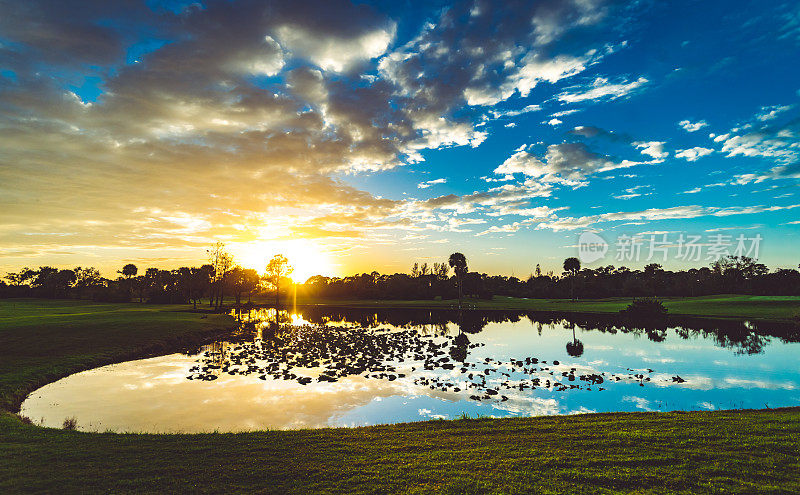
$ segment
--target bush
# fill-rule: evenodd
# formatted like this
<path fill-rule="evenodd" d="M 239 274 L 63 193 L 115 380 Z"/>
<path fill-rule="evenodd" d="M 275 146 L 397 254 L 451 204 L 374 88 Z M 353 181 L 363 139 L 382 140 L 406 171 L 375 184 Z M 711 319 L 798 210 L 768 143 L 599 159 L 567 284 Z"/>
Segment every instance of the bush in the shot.
<path fill-rule="evenodd" d="M 625 309 L 620 311 L 621 314 L 639 317 L 665 317 L 668 311 L 661 301 L 655 298 L 634 298 L 632 303 Z"/>
<path fill-rule="evenodd" d="M 76 430 L 77 426 L 77 419 L 74 417 L 70 418 L 66 418 L 63 423 L 62 428 L 65 430 Z"/>

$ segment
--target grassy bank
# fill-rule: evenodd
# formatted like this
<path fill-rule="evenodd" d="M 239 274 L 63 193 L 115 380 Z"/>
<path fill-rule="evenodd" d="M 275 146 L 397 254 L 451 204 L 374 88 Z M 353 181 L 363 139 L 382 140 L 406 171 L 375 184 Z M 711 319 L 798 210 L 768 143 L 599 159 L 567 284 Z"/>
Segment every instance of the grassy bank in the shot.
<path fill-rule="evenodd" d="M 16 416 L 0 411 L 0 493 L 31 492 L 249 492 L 300 493 L 315 492 L 382 493 L 427 492 L 450 493 L 542 493 L 639 491 L 774 493 L 800 491 L 800 409 L 767 411 L 607 414 L 519 419 L 441 421 L 351 429 L 308 430 L 236 434 L 168 435 L 95 434 L 41 428 L 24 424 Z M 76 370 L 159 349 L 205 335 L 231 324 L 226 317 L 186 312 L 184 307 L 97 304 L 62 301 L 0 301 L 0 398 L 5 409 L 14 408 L 24 390 Z"/>
<path fill-rule="evenodd" d="M 134 304 L 111 304 L 64 300 L 11 300 L 0 300 L 0 409 L 13 410 L 28 393 L 39 386 L 75 372 L 110 363 L 176 349 L 181 345 L 219 333 L 232 325 L 232 320 L 229 316 L 189 312 L 191 306 L 154 306 Z"/>
<path fill-rule="evenodd" d="M 660 298 L 668 309 L 670 315 L 681 316 L 727 318 L 790 319 L 800 316 L 800 296 L 713 295 L 696 297 Z M 616 313 L 630 304 L 632 297 L 570 301 L 563 299 L 529 299 L 498 296 L 491 300 L 466 299 L 465 303 L 468 307 L 478 309 L 517 310 L 555 312 L 603 313 Z M 348 300 L 309 298 L 298 296 L 297 305 L 316 305 L 358 307 L 427 308 L 449 308 L 457 306 L 457 300 Z M 256 302 L 272 303 L 270 299 Z"/>
<path fill-rule="evenodd" d="M 800 490 L 800 411 L 783 410 L 768 412 L 672 413 L 611 414 L 505 420 L 457 420 L 352 429 L 310 430 L 240 434 L 160 435 L 89 434 L 23 427 L 5 418 L 0 421 L 0 491 L 85 492 L 236 492 L 311 493 L 328 492 L 361 493 L 559 493 L 636 491 L 665 492 L 784 493 Z"/>

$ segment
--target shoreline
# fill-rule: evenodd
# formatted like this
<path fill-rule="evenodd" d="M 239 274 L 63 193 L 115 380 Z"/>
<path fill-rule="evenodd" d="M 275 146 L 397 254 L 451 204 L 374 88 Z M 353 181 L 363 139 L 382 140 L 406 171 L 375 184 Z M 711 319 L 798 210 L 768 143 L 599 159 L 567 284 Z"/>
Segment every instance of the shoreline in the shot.
<path fill-rule="evenodd" d="M 128 492 L 134 487 L 140 492 L 218 492 L 223 487 L 238 486 L 234 491 L 291 493 L 328 492 L 360 493 L 440 492 L 493 492 L 492 487 L 520 493 L 557 493 L 596 490 L 615 491 L 622 486 L 643 492 L 671 490 L 743 492 L 799 489 L 800 407 L 767 409 L 732 409 L 711 411 L 611 412 L 551 416 L 433 420 L 359 427 L 253 431 L 237 433 L 103 433 L 71 431 L 28 424 L 4 407 L 0 413 L 0 492 Z M 36 300 L 18 301 L 13 312 L 6 300 L 0 302 L 0 396 L 7 404 L 15 392 L 37 386 L 46 379 L 129 359 L 138 359 L 215 338 L 230 330 L 231 316 L 192 311 L 190 306 L 155 306 Z"/>

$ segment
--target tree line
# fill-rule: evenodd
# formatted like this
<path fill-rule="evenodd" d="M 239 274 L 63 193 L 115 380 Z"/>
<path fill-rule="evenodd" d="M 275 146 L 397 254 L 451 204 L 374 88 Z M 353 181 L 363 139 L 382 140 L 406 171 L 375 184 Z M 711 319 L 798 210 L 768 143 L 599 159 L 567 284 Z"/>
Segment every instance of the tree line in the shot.
<path fill-rule="evenodd" d="M 729 256 L 704 267 L 675 271 L 667 270 L 658 264 L 650 264 L 639 270 L 610 265 L 593 268 L 582 267 L 578 258 L 567 258 L 564 262 L 562 274 L 543 273 L 538 264 L 534 273 L 523 279 L 512 276 L 492 275 L 468 270 L 465 258 L 457 271 L 452 277 L 448 269 L 454 266 L 447 263 L 435 263 L 431 266 L 414 264 L 410 273 L 383 275 L 377 272 L 365 273 L 342 278 L 318 276 L 310 278 L 302 289 L 307 295 L 328 298 L 385 299 L 457 299 L 460 293 L 464 298 L 490 299 L 494 296 L 538 298 L 588 298 L 655 296 L 697 296 L 724 293 L 766 295 L 800 295 L 800 270 L 780 268 L 772 271 L 752 258 Z"/>
<path fill-rule="evenodd" d="M 116 279 L 104 278 L 93 266 L 62 269 L 46 266 L 6 274 L 0 282 L 0 297 L 78 298 L 112 302 L 191 303 L 196 307 L 204 303 L 217 310 L 227 303 L 237 305 L 251 301 L 254 296 L 274 298 L 276 307 L 294 285 L 299 295 L 314 298 L 347 299 L 458 299 L 490 299 L 495 296 L 539 298 L 589 298 L 651 296 L 696 296 L 725 293 L 765 295 L 800 295 L 800 272 L 796 269 L 770 269 L 752 258 L 729 256 L 704 267 L 677 271 L 666 270 L 660 264 L 650 264 L 639 270 L 609 265 L 585 269 L 577 258 L 566 258 L 562 273 L 543 273 L 537 264 L 535 272 L 525 279 L 469 271 L 466 256 L 454 252 L 446 262 L 413 264 L 409 273 L 382 274 L 376 271 L 344 277 L 312 276 L 304 283 L 295 286 L 289 276 L 293 269 L 284 255 L 273 255 L 262 272 L 239 266 L 220 242 L 207 250 L 208 262 L 198 267 L 183 267 L 172 270 L 147 268 L 141 272 L 135 264 L 127 264 L 118 271 Z"/>
<path fill-rule="evenodd" d="M 191 303 L 196 308 L 205 302 L 212 308 L 219 310 L 226 302 L 238 305 L 250 301 L 254 295 L 270 291 L 276 293 L 276 306 L 279 302 L 277 295 L 289 282 L 285 279 L 292 272 L 287 259 L 281 255 L 274 256 L 267 265 L 263 273 L 237 265 L 222 243 L 218 243 L 207 250 L 208 263 L 197 267 L 183 267 L 171 270 L 148 268 L 141 272 L 135 264 L 126 264 L 117 273 L 118 277 L 113 279 L 102 277 L 95 267 L 65 269 L 43 266 L 36 269 L 24 268 L 20 271 L 6 274 L 4 280 L 0 280 L 0 297 L 26 297 L 90 299 L 102 302 L 129 302 L 134 301 L 159 304 L 182 304 Z"/>

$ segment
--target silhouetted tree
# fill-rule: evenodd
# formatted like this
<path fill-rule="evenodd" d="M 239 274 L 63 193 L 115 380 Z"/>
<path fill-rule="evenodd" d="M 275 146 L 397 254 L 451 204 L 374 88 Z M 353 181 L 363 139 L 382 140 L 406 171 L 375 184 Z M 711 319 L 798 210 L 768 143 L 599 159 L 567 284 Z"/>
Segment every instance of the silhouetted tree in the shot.
<path fill-rule="evenodd" d="M 213 268 L 213 282 L 212 286 L 215 288 L 216 304 L 214 304 L 214 295 L 210 297 L 210 304 L 218 310 L 221 308 L 224 301 L 224 289 L 226 277 L 233 264 L 233 257 L 225 249 L 225 244 L 219 241 L 207 251 L 210 264 Z"/>
<path fill-rule="evenodd" d="M 573 338 L 572 342 L 568 342 L 566 345 L 566 350 L 568 354 L 573 357 L 581 357 L 584 351 L 584 346 L 582 342 L 576 338 L 575 331 L 575 324 L 572 325 Z"/>
<path fill-rule="evenodd" d="M 276 311 L 279 307 L 279 292 L 282 279 L 289 276 L 293 272 L 293 267 L 289 265 L 288 259 L 283 254 L 279 254 L 274 256 L 269 262 L 266 268 L 266 278 L 275 288 L 276 293 L 275 298 L 275 303 Z"/>
<path fill-rule="evenodd" d="M 445 280 L 447 279 L 450 268 L 447 263 L 434 263 L 433 268 L 433 273 L 437 279 L 441 280 Z"/>
<path fill-rule="evenodd" d="M 17 287 L 24 285 L 30 285 L 37 275 L 37 271 L 27 267 L 15 273 L 8 273 L 5 278 L 10 282 L 12 286 Z"/>
<path fill-rule="evenodd" d="M 81 268 L 83 267 L 77 267 L 72 270 L 75 275 L 75 280 L 73 285 L 78 299 L 82 298 L 85 290 L 102 286 L 103 280 L 98 270 L 93 267 Z"/>
<path fill-rule="evenodd" d="M 260 278 L 256 270 L 250 269 L 245 269 L 239 266 L 235 266 L 229 273 L 228 278 L 228 283 L 234 295 L 237 307 L 241 302 L 242 295 L 247 293 L 249 302 L 252 292 L 256 290 L 260 281 Z"/>
<path fill-rule="evenodd" d="M 138 269 L 136 265 L 132 264 L 126 264 L 118 273 L 122 274 L 125 278 L 129 279 L 137 275 Z"/>
<path fill-rule="evenodd" d="M 466 257 L 461 252 L 457 252 L 450 255 L 448 262 L 449 266 L 453 268 L 456 276 L 458 287 L 458 300 L 459 308 L 461 308 L 463 295 L 463 277 L 467 274 L 468 270 Z"/>
<path fill-rule="evenodd" d="M 563 266 L 564 270 L 570 274 L 571 284 L 570 289 L 571 299 L 575 300 L 574 290 L 575 278 L 580 270 L 581 266 L 580 259 L 573 257 L 565 259 Z"/>
<path fill-rule="evenodd" d="M 52 298 L 59 297 L 66 297 L 69 289 L 75 281 L 75 273 L 71 270 L 60 270 L 56 268 L 47 266 L 43 266 L 36 270 L 30 284 L 33 288 L 38 289 L 48 297 Z"/>

